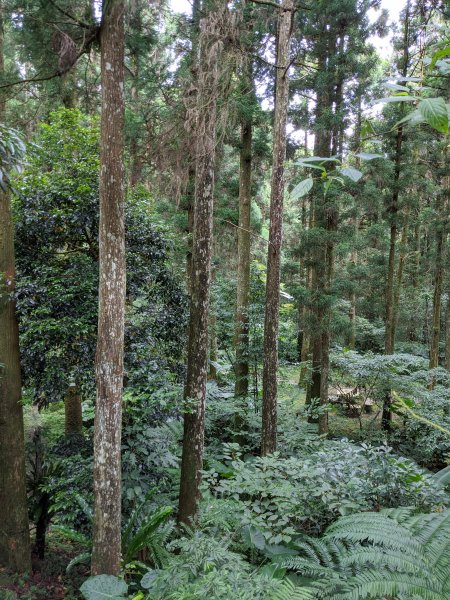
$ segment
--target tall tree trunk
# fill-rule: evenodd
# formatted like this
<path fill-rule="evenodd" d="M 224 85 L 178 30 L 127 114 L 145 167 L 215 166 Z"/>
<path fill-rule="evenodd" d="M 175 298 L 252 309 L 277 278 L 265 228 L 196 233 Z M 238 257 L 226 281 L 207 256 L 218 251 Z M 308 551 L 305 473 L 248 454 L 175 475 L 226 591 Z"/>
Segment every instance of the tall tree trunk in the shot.
<path fill-rule="evenodd" d="M 432 312 L 432 320 L 429 369 L 435 368 L 439 366 L 439 348 L 441 325 L 441 308 L 443 288 L 445 265 L 446 244 L 448 223 L 448 209 L 449 205 L 448 194 L 448 188 L 444 190 L 444 198 L 439 197 L 439 201 L 441 205 L 438 210 L 439 218 L 436 228 L 436 253 L 434 277 L 433 307 Z M 444 181 L 449 178 L 444 178 Z"/>
<path fill-rule="evenodd" d="M 120 571 L 121 543 L 121 440 L 124 328 L 126 280 L 124 207 L 124 165 L 123 161 L 124 133 L 124 0 L 104 0 L 100 38 L 101 46 L 101 76 L 102 98 L 100 174 L 99 272 L 99 306 L 96 366 L 97 395 L 94 434 L 94 517 L 92 563 L 92 573 L 118 575 Z"/>
<path fill-rule="evenodd" d="M 394 329 L 394 289 L 397 225 L 398 202 L 400 187 L 400 182 L 403 136 L 403 127 L 401 124 L 397 129 L 395 144 L 395 162 L 392 199 L 389 209 L 391 223 L 390 228 L 389 254 L 386 287 L 385 322 L 385 355 L 393 354 L 395 350 L 393 333 Z M 404 77 L 407 75 L 409 58 L 409 34 L 410 0 L 407 3 L 404 23 L 403 46 L 403 52 L 401 72 Z M 389 431 L 391 427 L 392 416 L 391 405 L 391 391 L 386 389 L 382 415 L 382 429 Z"/>
<path fill-rule="evenodd" d="M 26 489 L 24 440 L 23 411 L 21 401 L 21 378 L 19 344 L 19 334 L 16 316 L 14 294 L 16 282 L 13 225 L 9 194 L 0 190 L 0 508 L 0 566 L 5 566 L 18 573 L 22 573 L 31 570 L 31 557 Z M 0 0 L 0 79 L 4 76 L 3 33 L 3 2 Z M 0 95 L 0 120 L 5 121 L 5 99 Z"/>
<path fill-rule="evenodd" d="M 186 228 L 187 240 L 186 263 L 186 284 L 188 293 L 191 294 L 192 290 L 193 270 L 193 240 L 195 193 L 196 165 L 195 147 L 189 146 L 187 150 L 189 156 L 188 179 L 186 194 L 186 205 L 187 217 Z M 192 6 L 191 31 L 190 71 L 192 81 L 195 82 L 198 74 L 198 58 L 201 4 L 201 0 L 193 0 Z M 196 85 L 190 85 L 187 91 L 186 102 L 191 106 L 196 106 L 198 90 Z M 191 125 L 192 134 L 195 135 Z"/>
<path fill-rule="evenodd" d="M 30 570 L 31 562 L 26 489 L 23 416 L 21 400 L 21 379 L 19 345 L 19 335 L 15 311 L 14 293 L 15 289 L 15 271 L 12 218 L 9 194 L 0 190 L 0 378 L 0 538 L 0 564 L 20 573 Z"/>
<path fill-rule="evenodd" d="M 446 312 L 445 327 L 445 367 L 447 371 L 450 371 L 450 289 L 448 289 L 447 296 Z"/>
<path fill-rule="evenodd" d="M 409 208 L 406 209 L 405 219 L 402 230 L 400 245 L 398 265 L 393 300 L 393 313 L 392 318 L 391 341 L 392 348 L 395 348 L 396 331 L 398 319 L 398 313 L 400 301 L 400 296 L 402 287 L 404 267 L 407 253 L 406 254 L 409 226 Z"/>
<path fill-rule="evenodd" d="M 275 109 L 273 133 L 273 157 L 271 191 L 269 239 L 268 251 L 264 336 L 263 398 L 262 421 L 262 433 L 261 454 L 265 455 L 275 451 L 277 442 L 277 389 L 278 343 L 282 230 L 284 187 L 284 164 L 286 153 L 286 127 L 288 104 L 289 80 L 288 75 L 290 40 L 293 17 L 293 0 L 283 0 L 280 9 L 278 23 L 277 58 L 275 97 Z"/>
<path fill-rule="evenodd" d="M 244 396 L 248 394 L 249 380 L 249 321 L 248 316 L 250 284 L 250 251 L 251 247 L 250 232 L 251 198 L 252 152 L 252 116 L 246 113 L 241 122 L 240 172 L 239 189 L 239 218 L 238 241 L 237 290 L 237 297 L 235 327 L 235 396 Z M 249 95 L 253 93 L 251 60 L 249 59 L 245 76 L 247 80 L 242 92 Z"/>
<path fill-rule="evenodd" d="M 206 383 L 208 368 L 208 326 L 213 226 L 213 211 L 217 106 L 219 74 L 219 63 L 222 53 L 221 28 L 223 21 L 226 17 L 227 9 L 223 8 L 212 12 L 200 22 L 200 53 L 197 94 L 198 98 L 196 132 L 196 165 L 192 271 L 187 370 L 184 398 L 190 409 L 184 413 L 184 427 L 178 521 L 192 526 L 196 519 L 200 497 L 201 471 L 203 467 L 204 421 L 206 390 Z"/>

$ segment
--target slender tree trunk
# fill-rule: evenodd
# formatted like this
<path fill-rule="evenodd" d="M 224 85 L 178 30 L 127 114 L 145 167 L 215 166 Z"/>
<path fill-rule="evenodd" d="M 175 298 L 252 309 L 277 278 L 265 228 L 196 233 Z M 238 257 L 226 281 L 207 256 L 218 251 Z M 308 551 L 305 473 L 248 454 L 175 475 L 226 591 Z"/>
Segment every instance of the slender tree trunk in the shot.
<path fill-rule="evenodd" d="M 214 310 L 210 310 L 209 329 L 210 333 L 209 338 L 210 338 L 209 347 L 209 365 L 208 380 L 217 380 L 217 369 L 216 365 L 218 358 L 217 330 L 217 320 L 216 315 Z"/>
<path fill-rule="evenodd" d="M 124 165 L 123 161 L 124 109 L 124 0 L 104 0 L 100 38 L 101 46 L 101 70 L 102 104 L 101 130 L 100 184 L 99 263 L 99 308 L 96 365 L 97 395 L 94 436 L 94 517 L 92 563 L 91 573 L 119 575 L 120 570 L 121 544 L 121 437 L 123 369 L 124 325 L 126 280 L 124 209 Z"/>
<path fill-rule="evenodd" d="M 450 372 L 450 288 L 447 293 L 446 315 L 445 326 L 445 368 Z"/>
<path fill-rule="evenodd" d="M 401 124 L 397 129 L 395 155 L 395 163 L 392 198 L 389 210 L 391 222 L 390 227 L 390 235 L 388 268 L 386 286 L 385 327 L 385 354 L 389 355 L 394 353 L 394 339 L 393 335 L 394 327 L 394 284 L 397 229 L 398 197 L 399 199 L 403 135 L 403 127 Z M 403 54 L 401 72 L 403 76 L 407 75 L 409 56 L 409 26 L 410 0 L 407 1 L 404 26 L 403 45 Z M 384 401 L 382 416 L 382 427 L 385 431 L 389 431 L 391 427 L 392 416 L 391 407 L 391 391 L 387 389 Z"/>
<path fill-rule="evenodd" d="M 0 190 L 0 508 L 0 566 L 4 566 L 18 573 L 22 573 L 31 570 L 31 557 L 26 489 L 23 414 L 21 399 L 21 378 L 19 344 L 19 332 L 16 317 L 14 294 L 16 282 L 13 225 L 9 194 Z M 0 78 L 4 77 L 3 32 L 3 2 L 0 0 Z M 0 121 L 5 119 L 5 100 L 0 95 Z"/>
<path fill-rule="evenodd" d="M 81 396 L 78 388 L 75 383 L 74 385 L 69 385 L 65 399 L 65 435 L 68 436 L 82 434 L 83 430 Z"/>
<path fill-rule="evenodd" d="M 208 326 L 213 226 L 213 209 L 218 86 L 219 76 L 219 63 L 222 54 L 221 27 L 226 14 L 226 7 L 212 12 L 200 23 L 200 50 L 196 135 L 196 166 L 193 244 L 193 253 L 187 370 L 184 398 L 190 409 L 185 412 L 178 518 L 179 522 L 192 525 L 196 519 L 200 497 L 201 471 L 203 467 L 204 421 L 206 390 L 206 383 L 208 368 Z"/>
<path fill-rule="evenodd" d="M 402 230 L 398 263 L 396 281 L 393 299 L 393 313 L 392 318 L 391 341 L 392 348 L 395 348 L 396 331 L 398 319 L 398 313 L 400 301 L 400 297 L 403 279 L 403 274 L 406 257 L 407 242 L 409 227 L 409 208 L 407 208 L 405 216 L 405 221 Z"/>
<path fill-rule="evenodd" d="M 429 368 L 432 369 L 439 366 L 439 348 L 441 325 L 441 308 L 445 267 L 445 261 L 448 220 L 448 208 L 449 204 L 448 195 L 448 187 L 444 192 L 445 197 L 438 198 L 441 205 L 439 212 L 440 217 L 436 229 L 436 253 L 434 279 L 434 285 L 431 334 L 430 355 Z"/>
<path fill-rule="evenodd" d="M 293 16 L 293 0 L 283 0 L 280 10 L 278 24 L 276 84 L 275 91 L 275 111 L 273 133 L 273 157 L 271 191 L 269 240 L 268 252 L 264 336 L 263 398 L 262 423 L 262 435 L 261 454 L 265 455 L 275 451 L 277 442 L 277 385 L 280 282 L 283 206 L 284 194 L 284 163 L 286 152 L 286 127 L 288 104 L 289 81 L 288 74 L 290 39 Z"/>
<path fill-rule="evenodd" d="M 252 151 L 252 116 L 243 118 L 241 125 L 240 172 L 239 197 L 238 261 L 237 274 L 237 299 L 235 325 L 235 373 L 236 377 L 235 386 L 235 396 L 244 396 L 248 394 L 249 380 L 249 321 L 248 316 L 250 284 L 250 251 L 251 247 L 250 232 L 251 197 Z M 246 73 L 248 80 L 244 93 L 252 94 L 252 81 L 251 62 Z"/>
<path fill-rule="evenodd" d="M 193 270 L 193 239 L 194 217 L 195 191 L 196 167 L 196 161 L 195 150 L 188 146 L 187 151 L 189 156 L 188 179 L 186 194 L 186 204 L 187 218 L 186 227 L 187 241 L 186 264 L 186 284 L 188 293 L 191 294 L 192 290 Z M 201 0 L 193 0 L 192 7 L 192 13 L 190 65 L 191 78 L 194 83 L 197 80 L 198 72 L 198 57 L 201 4 Z M 198 100 L 197 96 L 198 92 L 197 85 L 191 85 L 187 91 L 186 101 L 190 107 L 196 106 Z M 190 127 L 194 137 L 196 132 L 192 130 L 192 124 Z"/>

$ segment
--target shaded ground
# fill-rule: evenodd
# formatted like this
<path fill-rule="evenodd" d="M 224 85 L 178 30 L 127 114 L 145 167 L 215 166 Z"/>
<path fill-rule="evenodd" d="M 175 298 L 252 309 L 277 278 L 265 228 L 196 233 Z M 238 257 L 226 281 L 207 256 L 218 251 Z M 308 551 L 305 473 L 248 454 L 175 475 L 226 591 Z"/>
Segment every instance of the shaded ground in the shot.
<path fill-rule="evenodd" d="M 83 565 L 77 566 L 67 575 L 66 568 L 71 559 L 80 553 L 82 549 L 62 538 L 57 534 L 50 531 L 48 537 L 48 546 L 45 559 L 40 561 L 33 555 L 33 571 L 31 575 L 22 577 L 9 573 L 4 569 L 0 569 L 0 600 L 74 600 L 82 597 L 78 591 L 79 587 L 88 575 L 87 567 Z"/>

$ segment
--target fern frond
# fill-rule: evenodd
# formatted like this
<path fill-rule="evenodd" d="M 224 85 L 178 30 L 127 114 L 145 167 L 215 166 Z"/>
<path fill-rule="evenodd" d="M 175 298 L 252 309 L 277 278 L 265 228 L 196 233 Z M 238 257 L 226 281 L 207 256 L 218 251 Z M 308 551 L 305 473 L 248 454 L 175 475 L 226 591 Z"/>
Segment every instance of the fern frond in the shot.
<path fill-rule="evenodd" d="M 89 562 L 91 558 L 91 554 L 90 552 L 86 552 L 78 555 L 71 560 L 68 564 L 66 568 L 66 573 L 70 573 L 71 570 L 77 565 L 83 563 L 89 563 Z"/>
<path fill-rule="evenodd" d="M 293 546 L 312 561 L 330 568 L 337 568 L 340 562 L 340 557 L 345 555 L 347 550 L 346 543 L 343 541 L 325 537 L 320 539 L 316 538 L 312 538 L 296 540 Z"/>
<path fill-rule="evenodd" d="M 85 535 L 66 526 L 54 525 L 52 528 L 53 531 L 57 531 L 59 533 L 68 540 L 78 543 L 87 547 L 91 547 L 91 540 Z"/>
<path fill-rule="evenodd" d="M 392 570 L 419 575 L 429 573 L 432 567 L 423 555 L 419 553 L 408 554 L 407 552 L 397 550 L 389 548 L 381 549 L 375 546 L 369 547 L 360 546 L 351 549 L 348 555 L 342 559 L 341 565 L 344 567 L 353 567 L 360 571 L 368 566 L 372 568 L 388 568 Z"/>
<path fill-rule="evenodd" d="M 441 486 L 445 488 L 446 487 L 450 484 L 450 465 L 448 465 L 448 466 L 434 474 L 432 477 L 433 480 Z"/>
<path fill-rule="evenodd" d="M 283 558 L 276 562 L 277 565 L 288 570 L 297 572 L 304 576 L 321 577 L 332 576 L 336 574 L 332 569 L 314 563 L 308 559 L 297 556 L 291 556 L 293 557 Z"/>
<path fill-rule="evenodd" d="M 293 582 L 288 579 L 284 579 L 280 584 L 278 588 L 273 593 L 270 597 L 270 600 L 314 600 L 318 598 L 316 591 L 309 588 L 295 586 Z"/>
<path fill-rule="evenodd" d="M 397 507 L 393 508 L 382 509 L 379 513 L 390 518 L 400 524 L 403 524 L 411 519 L 411 517 L 417 513 L 417 509 L 414 507 Z"/>
<path fill-rule="evenodd" d="M 167 519 L 174 510 L 170 507 L 162 507 L 155 512 L 140 528 L 131 538 L 124 554 L 124 561 L 126 565 L 129 562 L 137 552 L 155 543 L 155 533 L 158 529 Z"/>
<path fill-rule="evenodd" d="M 441 513 L 435 513 L 431 515 L 426 524 L 422 522 L 422 526 L 417 532 L 417 537 L 425 547 L 431 547 L 436 542 L 443 538 L 448 540 L 450 537 L 450 510 L 447 510 Z"/>
<path fill-rule="evenodd" d="M 416 596 L 424 600 L 448 600 L 448 597 L 443 590 L 436 589 L 435 582 L 431 579 L 424 577 L 420 577 L 407 573 L 402 573 L 386 570 L 369 570 L 355 576 L 348 581 L 349 589 L 342 593 L 335 594 L 332 600 L 362 600 L 366 598 L 373 598 L 394 597 L 401 595 L 407 598 L 412 598 Z"/>
<path fill-rule="evenodd" d="M 410 530 L 385 516 L 379 513 L 368 513 L 354 514 L 341 518 L 329 527 L 326 532 L 325 537 L 357 543 L 369 542 L 374 544 L 399 550 L 419 551 L 420 547 L 419 541 L 413 537 Z"/>

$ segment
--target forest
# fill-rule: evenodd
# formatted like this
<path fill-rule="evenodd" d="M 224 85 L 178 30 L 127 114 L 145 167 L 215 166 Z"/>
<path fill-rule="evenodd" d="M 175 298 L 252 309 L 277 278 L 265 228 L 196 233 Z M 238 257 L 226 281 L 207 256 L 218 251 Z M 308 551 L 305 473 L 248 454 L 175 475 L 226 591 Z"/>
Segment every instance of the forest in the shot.
<path fill-rule="evenodd" d="M 450 6 L 444 0 L 17 0 L 0 0 L 0 600 L 450 600 L 450 249 L 449 245 L 450 151 Z"/>

